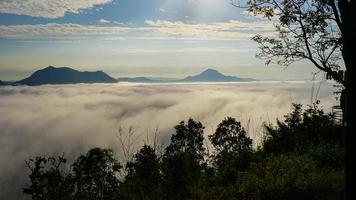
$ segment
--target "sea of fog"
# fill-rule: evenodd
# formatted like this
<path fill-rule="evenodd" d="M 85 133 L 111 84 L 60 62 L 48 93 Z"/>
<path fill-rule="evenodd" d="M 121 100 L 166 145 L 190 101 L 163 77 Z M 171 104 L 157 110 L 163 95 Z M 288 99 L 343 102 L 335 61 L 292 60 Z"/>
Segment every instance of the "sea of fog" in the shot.
<path fill-rule="evenodd" d="M 202 122 L 205 127 L 205 134 L 209 135 L 224 117 L 231 116 L 240 120 L 257 145 L 263 135 L 262 123 L 273 123 L 289 111 L 292 103 L 310 104 L 311 100 L 320 99 L 322 107 L 329 112 L 332 106 L 337 104 L 333 83 L 302 81 L 296 82 L 263 82 L 210 84 L 206 83 L 184 84 L 89 84 L 63 85 L 48 85 L 36 87 L 18 86 L 14 87 L 8 86 L 0 88 L 0 199 L 23 199 L 21 188 L 26 185 L 28 172 L 25 168 L 24 160 L 37 155 L 56 155 L 64 153 L 68 158 L 72 159 L 92 147 L 108 147 L 114 149 L 119 160 L 124 160 L 122 156 L 119 129 L 132 127 L 135 131 L 133 139 L 133 149 L 137 148 L 146 142 L 150 142 L 154 134 L 161 144 L 167 144 L 176 124 L 191 117 Z"/>

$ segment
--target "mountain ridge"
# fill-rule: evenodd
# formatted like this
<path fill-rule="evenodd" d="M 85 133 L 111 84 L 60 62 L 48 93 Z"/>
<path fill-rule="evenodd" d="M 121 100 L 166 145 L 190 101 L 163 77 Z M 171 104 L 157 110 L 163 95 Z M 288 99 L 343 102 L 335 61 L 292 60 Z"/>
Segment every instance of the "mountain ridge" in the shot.
<path fill-rule="evenodd" d="M 181 80 L 183 82 L 244 82 L 249 80 L 242 78 L 234 76 L 227 76 L 214 69 L 209 68 L 199 74 L 194 76 L 189 76 Z"/>
<path fill-rule="evenodd" d="M 116 79 L 120 82 L 150 83 L 160 83 L 189 82 L 243 82 L 256 81 L 255 79 L 249 78 L 244 78 L 233 76 L 227 76 L 214 69 L 208 68 L 199 74 L 195 75 L 188 76 L 182 79 L 170 80 L 171 81 L 158 80 L 152 79 L 148 77 L 133 77 L 131 78 L 127 77 L 123 77 Z"/>
<path fill-rule="evenodd" d="M 66 84 L 87 83 L 114 83 L 118 81 L 111 77 L 102 71 L 88 72 L 90 71 L 78 71 L 74 69 L 67 67 L 56 67 L 50 66 L 43 69 L 36 71 L 28 77 L 16 82 L 16 83 L 24 85 L 28 85 L 32 86 L 48 84 Z"/>
<path fill-rule="evenodd" d="M 176 83 L 199 82 L 243 82 L 256 81 L 255 79 L 249 78 L 243 78 L 235 76 L 228 76 L 223 74 L 217 70 L 209 68 L 200 73 L 195 75 L 191 75 L 181 79 L 158 78 L 142 77 L 144 76 L 136 77 L 120 77 L 116 79 L 113 78 L 104 72 L 99 70 L 100 71 L 80 71 L 73 69 L 69 67 L 58 67 L 48 66 L 48 67 L 38 70 L 34 72 L 28 77 L 21 80 L 12 82 L 8 82 L 0 81 L 0 85 L 24 85 L 35 86 L 47 84 L 66 84 L 89 83 L 112 83 L 121 82 L 144 83 Z"/>

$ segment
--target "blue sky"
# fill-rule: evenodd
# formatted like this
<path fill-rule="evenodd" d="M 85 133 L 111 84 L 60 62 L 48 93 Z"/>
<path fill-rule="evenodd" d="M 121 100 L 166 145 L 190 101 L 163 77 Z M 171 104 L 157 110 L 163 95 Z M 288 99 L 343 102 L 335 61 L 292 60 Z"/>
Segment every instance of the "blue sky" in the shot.
<path fill-rule="evenodd" d="M 254 17 L 244 11 L 231 5 L 229 0 L 26 0 L 0 0 L 0 80 L 16 80 L 28 75 L 35 70 L 51 65 L 56 66 L 67 66 L 82 70 L 104 70 L 114 77 L 125 76 L 183 77 L 198 72 L 207 68 L 215 68 L 226 74 L 263 79 L 309 79 L 314 69 L 309 63 L 298 63 L 286 69 L 276 66 L 266 67 L 262 61 L 255 58 L 255 54 L 258 50 L 256 44 L 249 39 L 254 35 L 259 34 L 268 35 L 273 33 L 273 24 L 260 18 Z"/>

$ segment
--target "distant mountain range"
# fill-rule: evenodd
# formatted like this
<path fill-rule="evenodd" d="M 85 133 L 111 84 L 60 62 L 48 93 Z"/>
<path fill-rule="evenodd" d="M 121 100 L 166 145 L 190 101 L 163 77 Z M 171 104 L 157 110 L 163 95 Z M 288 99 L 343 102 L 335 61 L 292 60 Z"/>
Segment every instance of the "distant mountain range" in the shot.
<path fill-rule="evenodd" d="M 254 81 L 254 79 L 248 78 L 243 78 L 232 76 L 226 76 L 219 72 L 219 71 L 212 69 L 208 69 L 199 74 L 194 76 L 189 76 L 181 80 L 177 80 L 180 82 L 241 82 Z"/>
<path fill-rule="evenodd" d="M 122 77 L 117 79 L 118 82 L 124 82 L 141 83 L 154 83 L 167 82 L 169 81 L 160 80 L 144 77 L 136 77 L 132 78 L 128 77 Z"/>
<path fill-rule="evenodd" d="M 29 77 L 24 79 L 17 82 L 18 84 L 34 86 L 38 85 L 49 84 L 66 84 L 87 83 L 114 83 L 118 81 L 111 77 L 102 71 L 90 72 L 82 72 L 66 67 L 62 67 L 58 68 L 50 66 L 49 67 L 39 70 L 35 72 Z"/>
<path fill-rule="evenodd" d="M 37 71 L 28 77 L 22 80 L 13 82 L 5 82 L 0 80 L 0 85 L 25 85 L 34 86 L 48 84 L 65 84 L 88 83 L 112 83 L 121 82 L 144 83 L 172 83 L 195 82 L 242 82 L 255 81 L 255 79 L 247 78 L 243 78 L 232 76 L 226 76 L 216 70 L 212 69 L 208 69 L 197 75 L 191 76 L 181 79 L 159 78 L 137 77 L 132 78 L 128 77 L 123 77 L 116 79 L 112 78 L 107 74 L 102 71 L 90 72 L 83 72 L 75 70 L 71 68 L 65 67 L 61 67 L 57 68 L 52 66 L 50 66 L 43 69 Z"/>
<path fill-rule="evenodd" d="M 255 79 L 249 78 L 243 78 L 232 76 L 226 76 L 219 72 L 219 71 L 212 69 L 208 69 L 197 75 L 193 76 L 189 76 L 185 78 L 181 79 L 171 80 L 164 80 L 154 79 L 146 77 L 138 77 L 130 78 L 126 77 L 122 78 L 118 78 L 119 83 L 120 82 L 125 82 L 146 83 L 159 83 L 166 82 L 164 83 L 175 82 L 241 82 L 256 81 Z"/>

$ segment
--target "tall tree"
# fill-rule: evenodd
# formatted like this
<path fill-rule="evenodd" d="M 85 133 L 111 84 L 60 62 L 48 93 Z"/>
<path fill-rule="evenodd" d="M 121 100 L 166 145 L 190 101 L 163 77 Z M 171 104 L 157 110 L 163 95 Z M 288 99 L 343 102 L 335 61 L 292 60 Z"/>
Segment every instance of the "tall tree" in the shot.
<path fill-rule="evenodd" d="M 133 199 L 152 200 L 160 198 L 160 183 L 161 179 L 160 172 L 160 162 L 155 150 L 155 149 L 148 145 L 144 145 L 139 151 L 139 152 L 134 155 L 134 159 L 132 162 L 128 162 L 126 167 L 129 174 L 125 178 L 125 184 L 128 188 L 128 198 Z"/>
<path fill-rule="evenodd" d="M 191 153 L 199 158 L 203 158 L 205 149 L 203 145 L 204 138 L 203 133 L 204 128 L 201 122 L 197 121 L 194 121 L 194 120 L 190 118 L 186 124 L 183 120 L 179 125 L 175 126 L 176 134 L 172 134 L 171 141 L 170 145 L 166 148 L 166 154 L 174 154 L 178 152 L 187 152 Z"/>
<path fill-rule="evenodd" d="M 201 176 L 203 168 L 204 149 L 203 144 L 204 139 L 203 132 L 204 128 L 202 124 L 190 118 L 187 123 L 183 121 L 175 127 L 176 133 L 172 135 L 170 144 L 167 148 L 162 160 L 163 195 L 165 199 L 191 199 L 194 192 L 194 188 L 196 188 Z"/>
<path fill-rule="evenodd" d="M 216 152 L 216 153 L 213 157 L 213 163 L 217 169 L 217 172 L 220 182 L 224 185 L 232 184 L 236 182 L 238 171 L 247 170 L 249 166 L 252 156 L 252 140 L 247 136 L 245 131 L 240 122 L 236 121 L 236 118 L 227 117 L 219 124 L 214 134 L 210 135 L 209 138 Z"/>
<path fill-rule="evenodd" d="M 117 177 L 119 172 L 122 167 L 117 160 L 113 157 L 113 151 L 109 149 L 94 148 L 90 150 L 84 155 L 82 155 L 72 164 L 73 172 L 72 179 L 76 186 L 76 190 L 75 199 L 82 200 L 102 200 L 117 199 L 119 190 L 119 185 L 120 181 Z"/>
<path fill-rule="evenodd" d="M 73 187 L 74 185 L 69 176 L 69 172 L 64 172 L 63 167 L 67 160 L 62 156 L 57 157 L 37 157 L 33 159 L 26 160 L 26 166 L 31 172 L 29 176 L 30 180 L 30 185 L 23 189 L 24 194 L 30 195 L 32 200 L 69 200 L 74 198 L 73 192 L 74 193 Z"/>
<path fill-rule="evenodd" d="M 241 123 L 234 118 L 231 117 L 227 117 L 219 124 L 214 134 L 209 136 L 209 138 L 211 142 L 214 147 L 218 152 L 218 153 L 225 152 L 237 152 L 251 150 L 252 146 L 252 139 L 246 136 L 246 132 L 242 126 L 241 127 Z"/>
<path fill-rule="evenodd" d="M 317 68 L 325 72 L 344 87 L 342 94 L 341 103 L 343 108 L 347 130 L 346 139 L 347 145 L 346 156 L 348 161 L 346 165 L 347 182 L 346 187 L 347 192 L 352 192 L 352 181 L 354 178 L 352 171 L 355 167 L 352 161 L 355 148 L 355 134 L 353 133 L 356 109 L 355 106 L 355 72 L 355 64 L 356 54 L 354 50 L 356 31 L 356 2 L 351 0 L 248 0 L 248 10 L 253 13 L 262 15 L 270 20 L 274 19 L 276 31 L 278 35 L 274 37 L 265 37 L 261 35 L 256 35 L 253 40 L 259 43 L 261 52 L 257 55 L 261 58 L 266 59 L 266 65 L 274 62 L 281 65 L 288 65 L 296 61 L 307 59 Z"/>

